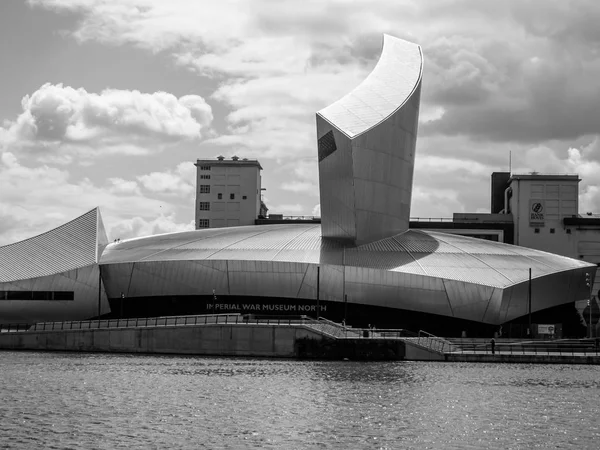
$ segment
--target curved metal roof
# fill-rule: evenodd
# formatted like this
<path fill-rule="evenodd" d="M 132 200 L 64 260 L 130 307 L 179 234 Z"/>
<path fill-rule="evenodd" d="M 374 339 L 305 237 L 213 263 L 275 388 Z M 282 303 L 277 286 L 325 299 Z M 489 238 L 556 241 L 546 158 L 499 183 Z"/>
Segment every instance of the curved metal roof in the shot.
<path fill-rule="evenodd" d="M 353 138 L 382 122 L 405 104 L 421 82 L 423 66 L 423 58 L 420 46 L 388 35 L 384 35 L 384 42 L 381 56 L 376 66 L 369 76 L 357 87 L 339 100 L 323 109 L 317 113 L 349 137 Z"/>
<path fill-rule="evenodd" d="M 528 269 L 532 268 L 532 276 L 537 277 L 590 266 L 584 262 L 536 250 L 490 241 L 429 231 L 413 230 L 372 243 L 356 247 L 346 247 L 334 240 L 322 239 L 320 224 L 283 224 L 200 230 L 159 235 L 127 240 L 108 245 L 100 260 L 102 265 L 135 262 L 192 260 L 269 261 L 318 264 L 334 264 L 415 274 L 497 287 L 506 287 L 528 280 Z"/>
<path fill-rule="evenodd" d="M 41 277 L 80 268 L 97 262 L 99 255 L 108 242 L 98 207 L 67 223 L 40 235 L 15 243 L 0 247 L 0 282 L 4 282 Z"/>

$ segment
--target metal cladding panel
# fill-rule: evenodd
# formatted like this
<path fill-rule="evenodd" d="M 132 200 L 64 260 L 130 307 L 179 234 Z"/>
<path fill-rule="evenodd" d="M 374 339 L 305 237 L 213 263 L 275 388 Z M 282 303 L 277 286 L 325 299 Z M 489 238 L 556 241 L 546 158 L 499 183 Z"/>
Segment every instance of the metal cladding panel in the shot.
<path fill-rule="evenodd" d="M 464 268 L 442 267 L 430 267 L 424 266 L 424 269 L 427 275 L 432 276 L 468 283 L 479 284 L 488 286 L 501 287 L 505 286 L 512 281 L 501 274 L 492 268 Z"/>
<path fill-rule="evenodd" d="M 214 288 L 218 294 L 249 295 L 289 298 L 316 298 L 317 271 L 320 267 L 320 299 L 341 302 L 347 293 L 348 302 L 418 311 L 498 324 L 522 314 L 527 284 L 522 271 L 503 267 L 514 267 L 513 258 L 529 260 L 534 251 L 525 257 L 513 254 L 508 249 L 505 254 L 495 253 L 492 261 L 482 261 L 487 243 L 482 241 L 477 254 L 470 255 L 440 240 L 444 234 L 431 235 L 418 231 L 409 231 L 392 239 L 375 242 L 364 246 L 343 248 L 340 244 L 324 240 L 321 250 L 315 250 L 315 239 L 320 239 L 319 230 L 312 225 L 303 225 L 302 239 L 292 239 L 294 245 L 285 244 L 286 239 L 276 239 L 284 249 L 277 253 L 276 259 L 268 260 L 258 256 L 254 244 L 248 249 L 225 250 L 229 258 L 222 260 L 163 260 L 169 249 L 154 256 L 162 260 L 117 264 L 104 264 L 102 270 L 108 290 L 116 297 L 121 291 L 131 296 L 210 294 Z M 534 273 L 534 306 L 540 309 L 567 301 L 583 284 L 584 274 L 590 270 L 590 264 L 557 258 L 551 267 L 544 265 Z M 248 234 L 239 230 L 228 229 L 229 241 L 244 242 L 233 237 Z M 285 227 L 270 228 L 262 237 L 283 233 Z M 407 248 L 430 248 L 434 253 L 410 253 Z M 535 290 L 538 280 L 558 287 Z M 445 252 L 437 253 L 436 241 L 443 244 Z M 303 260 L 310 253 L 314 262 L 307 263 Z M 171 239 L 174 251 L 179 248 L 175 239 Z M 211 240 L 206 238 L 203 244 L 213 247 Z M 311 250 L 299 248 L 304 241 Z M 523 277 L 515 282 L 515 274 Z M 573 263 L 578 269 L 570 268 Z"/>
<path fill-rule="evenodd" d="M 107 288 L 107 293 L 110 298 L 118 298 L 122 292 L 126 297 L 164 296 L 169 295 L 211 295 L 214 288 L 218 293 L 228 293 L 227 261 L 208 261 L 204 262 L 192 261 L 149 261 L 132 264 L 111 264 L 103 267 L 102 272 Z"/>
<path fill-rule="evenodd" d="M 490 323 L 494 324 L 503 323 L 501 319 L 503 316 L 502 304 L 503 300 L 503 290 L 496 287 L 493 291 L 489 301 L 488 306 L 481 321 L 485 323 Z"/>
<path fill-rule="evenodd" d="M 452 280 L 476 283 L 497 287 L 506 287 L 524 280 L 528 277 L 528 268 L 532 266 L 534 278 L 553 273 L 592 266 L 586 263 L 533 250 L 527 251 L 526 257 L 514 252 L 518 247 L 464 237 L 458 239 L 439 233 L 411 230 L 396 236 L 357 247 L 347 245 L 345 249 L 341 242 L 321 238 L 319 226 L 312 223 L 274 226 L 232 227 L 218 233 L 207 233 L 203 230 L 171 234 L 166 241 L 164 236 L 144 238 L 108 245 L 102 258 L 103 268 L 121 262 L 160 261 L 170 262 L 185 261 L 270 261 L 327 265 L 342 265 L 426 275 Z M 470 248 L 473 253 L 464 252 L 461 248 Z"/>
<path fill-rule="evenodd" d="M 357 243 L 370 242 L 408 230 L 411 204 L 416 138 L 416 132 L 420 87 L 420 83 L 414 95 L 386 121 L 355 138 L 352 143 L 353 152 L 355 203 L 357 223 Z"/>
<path fill-rule="evenodd" d="M 385 35 L 381 59 L 369 77 L 349 94 L 317 114 L 317 134 L 319 138 L 319 172 L 323 236 L 329 238 L 348 239 L 358 245 L 385 238 L 408 229 L 409 221 L 422 70 L 422 54 L 419 46 Z"/>
<path fill-rule="evenodd" d="M 320 299 L 331 301 L 343 302 L 345 293 L 344 288 L 344 278 L 345 280 L 344 267 L 341 265 L 328 265 L 320 267 Z"/>
<path fill-rule="evenodd" d="M 101 314 L 109 312 L 109 306 L 104 290 L 99 291 L 99 270 L 97 265 L 93 264 L 88 266 L 61 273 L 47 276 L 0 283 L 0 291 L 74 291 L 74 300 L 70 301 L 46 300 L 0 300 L 0 318 L 2 322 L 23 322 L 30 323 L 44 321 L 83 320 L 97 316 L 98 312 L 99 293 Z"/>
<path fill-rule="evenodd" d="M 353 303 L 396 308 L 452 316 L 442 280 L 429 277 L 411 274 L 379 271 L 380 270 L 354 267 L 347 267 L 345 278 L 346 286 L 345 290 L 348 296 L 348 302 Z"/>
<path fill-rule="evenodd" d="M 98 238 L 98 210 L 97 208 L 57 228 L 26 240 L 0 247 L 0 282 L 4 282 L 29 278 L 35 278 L 62 272 L 96 263 L 99 243 Z"/>
<path fill-rule="evenodd" d="M 336 149 L 333 153 L 329 153 L 326 157 L 320 152 L 318 165 L 319 171 L 319 180 L 320 202 L 323 235 L 331 238 L 355 240 L 356 236 L 355 195 L 353 183 L 354 177 L 352 159 L 352 147 L 350 139 L 317 115 L 317 136 L 322 140 L 324 136 L 330 136 L 335 141 Z"/>
<path fill-rule="evenodd" d="M 390 252 L 360 251 L 356 251 L 346 250 L 344 260 L 345 264 L 349 266 L 356 266 L 376 269 L 400 271 L 410 268 L 410 271 L 414 273 L 425 273 L 420 265 L 410 254 L 403 252 Z"/>
<path fill-rule="evenodd" d="M 109 243 L 108 237 L 106 231 L 102 218 L 99 208 L 97 208 L 97 245 L 96 262 L 98 262 L 104 250 Z"/>
<path fill-rule="evenodd" d="M 295 264 L 274 262 L 244 261 L 236 261 L 229 264 L 229 293 L 233 295 L 247 295 L 254 296 L 295 298 L 300 290 L 306 269 L 306 264 Z"/>
<path fill-rule="evenodd" d="M 336 102 L 321 110 L 318 114 L 334 125 L 350 137 L 358 135 L 384 121 L 408 100 L 420 82 L 422 74 L 423 60 L 420 46 L 385 34 L 382 52 L 380 59 L 373 71 L 361 84 L 348 94 Z"/>
<path fill-rule="evenodd" d="M 584 284 L 580 282 L 582 270 L 557 273 L 533 279 L 531 284 L 532 304 L 531 310 L 534 312 L 564 304 L 572 303 L 589 297 L 589 292 Z M 500 324 L 528 314 L 528 306 L 529 284 L 528 280 L 514 285 L 504 290 L 502 303 L 498 320 L 494 323 Z"/>
<path fill-rule="evenodd" d="M 425 268 L 435 268 L 474 269 L 490 269 L 490 266 L 481 261 L 480 259 L 469 254 L 459 252 L 453 253 L 415 253 L 413 255 L 418 259 L 420 264 Z"/>
<path fill-rule="evenodd" d="M 273 257 L 273 261 L 293 261 L 305 263 L 309 263 L 318 264 L 321 260 L 321 254 L 320 250 L 304 250 L 288 249 L 284 249 L 279 252 Z"/>
<path fill-rule="evenodd" d="M 495 288 L 492 287 L 452 280 L 444 280 L 444 285 L 453 313 L 453 317 L 469 320 L 478 321 L 482 321 L 484 317 Z"/>
<path fill-rule="evenodd" d="M 311 264 L 306 266 L 305 273 L 300 287 L 297 294 L 298 298 L 312 299 L 316 299 L 317 293 L 317 266 Z"/>

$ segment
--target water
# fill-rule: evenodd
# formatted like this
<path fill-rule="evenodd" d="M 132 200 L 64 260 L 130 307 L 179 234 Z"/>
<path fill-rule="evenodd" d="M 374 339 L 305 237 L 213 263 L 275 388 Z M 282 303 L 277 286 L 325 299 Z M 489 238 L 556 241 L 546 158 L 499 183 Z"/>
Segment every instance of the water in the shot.
<path fill-rule="evenodd" d="M 211 448 L 343 449 L 412 448 L 598 448 L 600 441 L 599 416 L 600 366 L 512 365 L 400 362 L 396 363 L 304 362 L 286 360 L 59 353 L 0 352 L 0 448 L 100 448 Z"/>

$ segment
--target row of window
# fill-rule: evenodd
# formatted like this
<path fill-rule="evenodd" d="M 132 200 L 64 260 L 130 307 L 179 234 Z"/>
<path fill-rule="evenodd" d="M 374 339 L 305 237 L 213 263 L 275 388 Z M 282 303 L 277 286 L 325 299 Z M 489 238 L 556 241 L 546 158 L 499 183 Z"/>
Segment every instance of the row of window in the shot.
<path fill-rule="evenodd" d="M 211 170 L 211 166 L 209 165 L 202 165 L 201 167 L 200 165 L 200 170 L 203 171 L 209 171 Z"/>
<path fill-rule="evenodd" d="M 5 300 L 31 300 L 54 301 L 74 301 L 74 291 L 0 291 L 0 301 Z"/>
<path fill-rule="evenodd" d="M 200 175 L 200 179 L 211 179 L 211 176 L 209 175 Z"/>
<path fill-rule="evenodd" d="M 534 232 L 535 234 L 539 234 L 540 232 L 540 228 L 534 228 Z M 555 234 L 555 228 L 550 228 L 549 230 L 550 234 Z M 566 229 L 566 234 L 571 234 L 571 230 L 570 229 Z"/>
<path fill-rule="evenodd" d="M 210 224 L 209 219 L 199 219 L 198 226 L 198 228 L 209 228 L 210 226 Z"/>
<path fill-rule="evenodd" d="M 203 194 L 209 194 L 211 191 L 211 186 L 209 185 L 200 185 L 200 193 Z M 217 197 L 220 200 L 224 199 L 223 198 L 223 194 L 218 192 Z M 229 196 L 230 200 L 235 200 L 235 195 L 236 194 L 232 193 Z M 244 195 L 243 197 L 242 195 L 242 199 L 247 199 L 247 195 Z"/>

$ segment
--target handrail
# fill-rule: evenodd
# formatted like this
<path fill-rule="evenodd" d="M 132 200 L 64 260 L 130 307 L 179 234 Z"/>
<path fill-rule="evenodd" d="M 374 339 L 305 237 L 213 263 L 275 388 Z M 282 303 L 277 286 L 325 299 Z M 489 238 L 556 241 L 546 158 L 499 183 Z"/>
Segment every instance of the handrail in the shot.
<path fill-rule="evenodd" d="M 600 338 L 539 340 L 535 339 L 528 339 L 530 340 L 498 338 L 494 339 L 494 348 L 492 354 L 492 344 L 491 339 L 475 338 L 448 338 L 454 348 L 452 353 L 467 354 L 487 354 L 510 355 L 566 355 L 573 356 L 577 354 L 586 355 L 592 354 L 596 355 L 600 355 Z"/>
<path fill-rule="evenodd" d="M 223 324 L 254 324 L 283 325 L 302 324 L 308 321 L 313 320 L 306 316 L 255 316 L 251 314 L 210 314 L 208 315 L 176 316 L 144 317 L 145 318 L 125 318 L 78 321 L 48 322 L 41 322 L 28 326 L 27 330 L 32 331 L 70 330 L 89 329 L 143 327 L 170 326 L 202 325 Z M 23 329 L 19 331 L 27 331 Z"/>
<path fill-rule="evenodd" d="M 11 332 L 19 332 L 28 330 L 31 326 L 31 324 L 27 323 L 8 323 L 6 324 L 0 324 L 0 333 Z"/>
<path fill-rule="evenodd" d="M 492 354 L 491 340 L 486 338 L 442 338 L 422 330 L 417 333 L 401 329 L 355 328 L 323 318 L 316 319 L 306 316 L 258 316 L 251 314 L 210 314 L 203 315 L 105 319 L 82 321 L 42 322 L 34 324 L 0 324 L 0 333 L 17 332 L 120 328 L 231 324 L 260 325 L 301 325 L 338 339 L 401 339 L 439 353 L 476 354 Z M 584 339 L 525 340 L 499 338 L 494 340 L 494 354 L 549 355 L 600 355 L 600 338 Z"/>
<path fill-rule="evenodd" d="M 440 353 L 448 353 L 453 351 L 453 344 L 444 338 L 439 337 L 420 329 L 417 337 L 416 343 L 421 346 Z"/>

